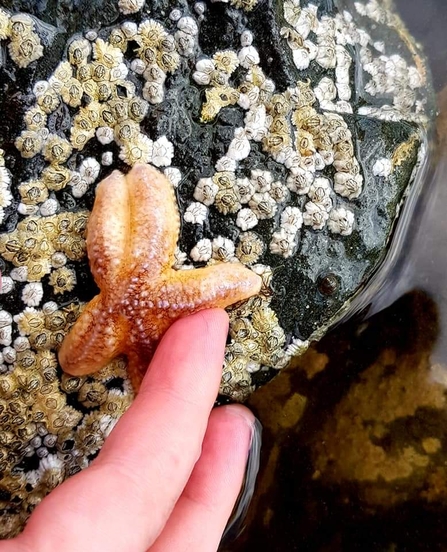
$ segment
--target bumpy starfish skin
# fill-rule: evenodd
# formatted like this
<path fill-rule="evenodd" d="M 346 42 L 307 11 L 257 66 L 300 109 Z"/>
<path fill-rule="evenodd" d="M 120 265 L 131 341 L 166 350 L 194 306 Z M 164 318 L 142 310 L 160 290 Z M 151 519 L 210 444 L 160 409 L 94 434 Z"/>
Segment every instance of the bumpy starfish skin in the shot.
<path fill-rule="evenodd" d="M 87 228 L 87 251 L 93 276 L 101 291 L 86 307 L 71 331 L 66 337 L 59 352 L 60 364 L 65 371 L 73 375 L 83 375 L 97 371 L 119 354 L 127 355 L 129 373 L 132 383 L 137 391 L 157 343 L 169 326 L 178 318 L 211 307 L 225 307 L 258 293 L 261 286 L 260 277 L 239 263 L 222 263 L 199 269 L 180 271 L 172 269 L 180 225 L 178 209 L 173 189 L 162 173 L 147 165 L 136 165 L 126 176 L 116 170 L 98 185 L 95 202 Z"/>

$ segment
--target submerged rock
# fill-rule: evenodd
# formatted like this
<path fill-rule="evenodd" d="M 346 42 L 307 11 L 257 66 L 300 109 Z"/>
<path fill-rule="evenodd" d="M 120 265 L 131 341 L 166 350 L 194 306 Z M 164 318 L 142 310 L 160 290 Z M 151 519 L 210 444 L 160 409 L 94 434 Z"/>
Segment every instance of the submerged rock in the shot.
<path fill-rule="evenodd" d="M 0 127 L 0 196 L 2 287 L 0 321 L 1 452 L 3 537 L 16 532 L 39 499 L 68 476 L 87 465 L 133 397 L 122 358 L 94 376 L 82 379 L 61 375 L 55 352 L 87 301 L 97 293 L 87 263 L 84 237 L 97 183 L 116 168 L 126 171 L 136 163 L 150 163 L 166 174 L 175 188 L 182 224 L 174 268 L 184 270 L 218 262 L 241 262 L 263 278 L 261 294 L 229 309 L 231 323 L 221 387 L 222 395 L 241 401 L 317 339 L 345 314 L 382 264 L 405 196 L 423 171 L 433 97 L 423 60 L 389 2 L 234 0 L 229 2 L 113 1 L 48 2 L 4 1 L 0 10 L 0 107 L 3 117 Z"/>

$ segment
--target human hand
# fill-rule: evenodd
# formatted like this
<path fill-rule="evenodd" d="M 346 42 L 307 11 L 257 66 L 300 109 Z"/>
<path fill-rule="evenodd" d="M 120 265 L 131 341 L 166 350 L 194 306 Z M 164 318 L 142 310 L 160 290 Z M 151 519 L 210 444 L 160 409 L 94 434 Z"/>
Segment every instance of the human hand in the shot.
<path fill-rule="evenodd" d="M 249 449 L 253 433 L 254 417 L 246 407 L 234 405 L 212 409 L 218 390 L 229 319 L 223 310 L 211 309 L 177 321 L 168 331 L 158 347 L 137 397 L 110 434 L 98 456 L 87 469 L 69 479 L 44 499 L 31 516 L 23 533 L 14 539 L 0 543 L 0 552 L 159 552 L 211 552 L 217 550 L 220 539 L 242 484 Z"/>

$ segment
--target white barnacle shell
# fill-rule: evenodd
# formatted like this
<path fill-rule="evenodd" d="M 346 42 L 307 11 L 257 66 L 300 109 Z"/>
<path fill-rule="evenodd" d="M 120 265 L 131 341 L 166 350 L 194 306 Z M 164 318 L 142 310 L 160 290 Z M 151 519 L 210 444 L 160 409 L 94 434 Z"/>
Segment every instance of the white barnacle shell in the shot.
<path fill-rule="evenodd" d="M 1 182 L 1 167 L 0 169 L 0 207 L 4 208 L 9 206 L 11 204 L 12 200 L 12 195 L 7 187 L 6 182 L 5 184 Z"/>
<path fill-rule="evenodd" d="M 282 203 L 286 201 L 290 195 L 287 187 L 280 181 L 275 181 L 272 185 L 270 190 L 269 193 L 274 200 L 279 203 Z"/>
<path fill-rule="evenodd" d="M 261 193 L 257 191 L 252 197 L 249 202 L 249 206 L 255 214 L 260 220 L 272 218 L 275 214 L 277 210 L 277 204 L 275 200 L 270 196 L 268 192 Z"/>
<path fill-rule="evenodd" d="M 236 128 L 234 134 L 234 138 L 231 142 L 227 153 L 227 157 L 236 161 L 244 160 L 249 155 L 251 147 L 245 131 L 243 128 Z"/>
<path fill-rule="evenodd" d="M 252 32 L 248 30 L 244 30 L 241 35 L 241 46 L 243 47 L 247 47 L 252 45 L 253 41 L 253 36 Z"/>
<path fill-rule="evenodd" d="M 319 154 L 322 158 L 325 164 L 325 166 L 329 166 L 333 164 L 334 162 L 334 152 L 330 150 L 319 150 Z"/>
<path fill-rule="evenodd" d="M 332 189 L 329 180 L 322 177 L 320 177 L 315 179 L 309 190 L 308 195 L 311 200 L 315 203 L 319 205 L 327 211 L 330 211 L 332 208 L 332 204 L 331 193 Z"/>
<path fill-rule="evenodd" d="M 21 215 L 28 216 L 36 214 L 38 211 L 38 206 L 34 205 L 27 204 L 20 202 L 17 208 L 17 210 Z M 0 208 L 0 223 L 3 219 L 4 215 L 3 208 Z"/>
<path fill-rule="evenodd" d="M 337 60 L 336 53 L 336 47 L 334 39 L 328 37 L 324 37 L 318 41 L 317 53 L 315 59 L 319 65 L 326 69 L 332 69 L 336 67 Z"/>
<path fill-rule="evenodd" d="M 174 153 L 174 147 L 172 143 L 168 140 L 166 136 L 163 136 L 153 142 L 152 164 L 158 167 L 166 167 L 171 164 Z"/>
<path fill-rule="evenodd" d="M 200 16 L 198 17 L 203 16 L 206 10 L 206 6 L 204 2 L 196 2 L 194 5 L 194 11 Z"/>
<path fill-rule="evenodd" d="M 270 249 L 271 253 L 283 256 L 284 258 L 288 258 L 293 255 L 295 249 L 298 243 L 295 240 L 295 233 L 289 233 L 286 229 L 282 228 L 275 232 L 274 231 L 272 238 L 270 242 Z"/>
<path fill-rule="evenodd" d="M 152 82 L 149 81 L 145 83 L 143 90 L 143 98 L 148 101 L 152 104 L 156 105 L 162 102 L 164 98 L 164 87 L 162 83 Z"/>
<path fill-rule="evenodd" d="M 101 157 L 101 164 L 104 166 L 111 166 L 113 163 L 114 158 L 113 156 L 113 152 L 111 151 L 107 151 L 103 153 Z"/>
<path fill-rule="evenodd" d="M 188 16 L 183 16 L 185 17 L 182 17 L 178 20 L 177 25 L 178 29 L 190 35 L 195 36 L 198 34 L 198 27 L 196 22 L 192 17 Z"/>
<path fill-rule="evenodd" d="M 82 197 L 88 191 L 89 187 L 89 183 L 84 179 L 80 179 L 79 181 L 72 185 L 71 194 L 72 192 L 73 197 L 78 198 Z"/>
<path fill-rule="evenodd" d="M 152 65 L 147 65 L 143 73 L 143 76 L 147 82 L 156 83 L 160 85 L 164 84 L 166 80 L 166 74 L 159 66 L 155 64 L 150 64 Z"/>
<path fill-rule="evenodd" d="M 339 172 L 334 175 L 334 188 L 335 192 L 344 197 L 346 197 L 349 199 L 353 199 L 358 198 L 362 190 L 363 182 L 363 178 L 360 174 L 354 175 L 349 173 Z"/>
<path fill-rule="evenodd" d="M 63 252 L 57 251 L 51 257 L 51 263 L 54 268 L 60 268 L 64 266 L 67 262 L 67 258 L 65 254 Z"/>
<path fill-rule="evenodd" d="M 9 293 L 13 290 L 14 286 L 14 282 L 12 278 L 8 276 L 2 276 L 0 282 L 1 280 L 0 290 L 0 294 L 4 295 Z"/>
<path fill-rule="evenodd" d="M 130 40 L 134 39 L 138 32 L 138 27 L 136 23 L 131 21 L 125 21 L 121 26 L 121 30 L 122 30 L 126 38 L 126 39 Z"/>
<path fill-rule="evenodd" d="M 92 157 L 90 157 L 83 160 L 79 168 L 79 173 L 81 177 L 87 184 L 91 184 L 95 182 L 99 174 L 100 170 L 100 165 L 96 159 Z"/>
<path fill-rule="evenodd" d="M 318 21 L 317 17 L 318 7 L 313 4 L 308 4 L 307 8 L 303 8 L 297 21 L 294 27 L 296 31 L 300 34 L 303 39 L 306 39 L 310 32 L 317 30 L 318 26 Z"/>
<path fill-rule="evenodd" d="M 304 224 L 308 226 L 312 226 L 313 229 L 318 230 L 322 229 L 325 225 L 329 217 L 328 212 L 320 205 L 313 202 L 308 202 L 305 206 L 305 211 L 303 217 Z"/>
<path fill-rule="evenodd" d="M 54 301 L 48 301 L 42 305 L 42 310 L 45 315 L 49 315 L 57 311 L 59 307 L 58 308 L 58 304 Z"/>
<path fill-rule="evenodd" d="M 317 57 L 318 49 L 316 45 L 310 40 L 306 40 L 303 45 L 303 48 L 293 49 L 293 58 L 295 65 L 298 69 L 304 69 L 308 68 L 309 64 L 313 60 Z"/>
<path fill-rule="evenodd" d="M 145 1 L 146 0 L 119 0 L 118 5 L 120 11 L 125 15 L 136 13 L 142 9 L 144 5 Z"/>
<path fill-rule="evenodd" d="M 261 105 L 256 105 L 250 108 L 246 115 L 244 120 L 245 124 L 245 131 L 248 138 L 258 142 L 263 140 L 267 133 L 267 124 L 266 109 L 264 104 L 259 104 Z"/>
<path fill-rule="evenodd" d="M 273 182 L 273 175 L 268 171 L 261 169 L 252 169 L 251 172 L 251 182 L 253 183 L 256 192 L 264 193 L 269 191 Z"/>
<path fill-rule="evenodd" d="M 352 95 L 352 91 L 350 85 L 348 84 L 337 83 L 337 89 L 340 100 L 344 101 L 348 101 L 350 100 Z"/>
<path fill-rule="evenodd" d="M 211 81 L 212 74 L 215 70 L 215 65 L 214 61 L 208 58 L 204 58 L 199 60 L 196 64 L 196 69 L 192 76 L 195 82 L 201 85 L 208 85 Z"/>
<path fill-rule="evenodd" d="M 249 69 L 254 66 L 259 64 L 260 60 L 259 53 L 253 45 L 244 47 L 239 51 L 238 56 L 239 61 L 242 67 Z"/>
<path fill-rule="evenodd" d="M 254 228 L 258 223 L 258 218 L 252 210 L 248 208 L 243 208 L 238 212 L 236 220 L 236 225 L 244 231 Z"/>
<path fill-rule="evenodd" d="M 393 166 L 392 160 L 390 159 L 384 158 L 380 158 L 374 163 L 373 170 L 373 174 L 376 176 L 386 177 L 385 178 L 389 177 L 392 172 Z"/>
<path fill-rule="evenodd" d="M 313 156 L 315 163 L 315 167 L 316 171 L 321 171 L 325 168 L 326 164 L 324 159 L 323 158 L 320 153 L 316 152 Z"/>
<path fill-rule="evenodd" d="M 194 262 L 205 262 L 209 261 L 212 255 L 212 244 L 211 240 L 207 239 L 203 239 L 198 242 L 191 251 L 190 255 Z"/>
<path fill-rule="evenodd" d="M 225 172 L 223 171 L 233 172 L 236 170 L 237 164 L 236 160 L 233 158 L 228 157 L 230 156 L 222 156 L 216 163 L 215 167 L 217 172 Z"/>
<path fill-rule="evenodd" d="M 283 5 L 284 13 L 284 17 L 287 22 L 294 27 L 297 25 L 300 18 L 301 13 L 301 9 L 300 0 L 285 0 Z"/>
<path fill-rule="evenodd" d="M 141 75 L 145 72 L 147 65 L 144 61 L 139 58 L 137 58 L 131 61 L 130 67 L 131 71 L 139 75 Z"/>
<path fill-rule="evenodd" d="M 186 56 L 190 56 L 194 51 L 195 46 L 196 42 L 195 36 L 182 30 L 178 30 L 175 34 L 175 39 L 177 46 L 177 50 L 181 55 Z"/>
<path fill-rule="evenodd" d="M 213 259 L 221 261 L 227 262 L 231 260 L 235 257 L 235 246 L 234 242 L 227 238 L 219 236 L 213 240 L 212 245 Z"/>
<path fill-rule="evenodd" d="M 13 319 L 11 314 L 7 311 L 3 310 L 0 310 L 0 328 L 3 328 L 8 326 L 12 324 Z"/>
<path fill-rule="evenodd" d="M 5 187 L 9 186 L 11 182 L 11 176 L 9 171 L 4 166 L 0 166 L 0 187 L 1 189 L 5 189 Z"/>
<path fill-rule="evenodd" d="M 329 215 L 328 226 L 331 232 L 345 236 L 348 236 L 352 234 L 354 223 L 354 216 L 353 212 L 342 207 L 341 208 L 333 209 Z"/>
<path fill-rule="evenodd" d="M 283 148 L 277 152 L 274 152 L 272 156 L 277 163 L 283 164 L 286 168 L 291 169 L 300 167 L 302 159 L 299 153 L 292 147 L 288 146 Z"/>
<path fill-rule="evenodd" d="M 33 94 L 38 98 L 43 95 L 47 91 L 51 84 L 47 81 L 37 81 L 33 88 Z"/>
<path fill-rule="evenodd" d="M 30 347 L 30 343 L 28 338 L 24 336 L 19 336 L 14 340 L 13 344 L 15 351 L 20 352 L 22 352 L 29 349 Z"/>
<path fill-rule="evenodd" d="M 3 349 L 2 352 L 3 359 L 7 364 L 11 364 L 15 362 L 17 357 L 17 351 L 12 347 L 8 346 Z"/>
<path fill-rule="evenodd" d="M 177 21 L 181 18 L 182 14 L 181 10 L 177 8 L 175 8 L 170 12 L 169 17 L 172 21 Z"/>
<path fill-rule="evenodd" d="M 208 215 L 208 208 L 202 203 L 198 202 L 194 202 L 189 205 L 184 214 L 184 220 L 189 223 L 198 224 L 202 225 L 205 221 Z"/>
<path fill-rule="evenodd" d="M 0 327 L 0 345 L 8 346 L 11 345 L 12 341 L 12 327 L 13 326 L 10 325 L 6 326 Z"/>
<path fill-rule="evenodd" d="M 303 354 L 309 347 L 309 343 L 307 340 L 303 341 L 298 338 L 293 338 L 292 341 L 285 351 L 286 355 L 291 357 L 294 356 L 298 356 Z"/>
<path fill-rule="evenodd" d="M 255 192 L 255 188 L 253 184 L 250 179 L 246 178 L 236 178 L 236 188 L 239 196 L 239 200 L 241 204 L 247 204 Z"/>
<path fill-rule="evenodd" d="M 20 266 L 22 267 L 17 267 L 11 270 L 10 275 L 10 277 L 14 280 L 18 282 L 26 282 L 28 277 L 28 268 L 25 266 Z"/>
<path fill-rule="evenodd" d="M 22 291 L 21 297 L 26 306 L 31 307 L 37 307 L 40 303 L 42 299 L 43 295 L 43 288 L 41 282 L 32 282 L 25 285 Z"/>
<path fill-rule="evenodd" d="M 320 101 L 332 101 L 336 99 L 337 93 L 337 89 L 332 79 L 327 77 L 323 77 L 320 81 L 318 85 L 314 89 L 314 93 L 316 98 Z"/>
<path fill-rule="evenodd" d="M 170 182 L 174 188 L 178 187 L 182 179 L 182 175 L 180 170 L 177 168 L 173 167 L 169 167 L 164 170 L 164 173 L 166 177 Z"/>
<path fill-rule="evenodd" d="M 59 209 L 59 205 L 58 201 L 54 198 L 49 198 L 41 204 L 40 209 L 40 214 L 45 217 L 47 216 L 51 216 L 57 213 L 58 209 Z"/>
<path fill-rule="evenodd" d="M 8 38 L 9 38 L 11 32 L 10 23 L 10 15 L 5 11 L 0 8 L 0 40 L 4 40 Z"/>
<path fill-rule="evenodd" d="M 303 221 L 303 217 L 301 212 L 298 207 L 287 206 L 284 210 L 281 215 L 281 227 L 287 232 L 291 233 L 295 233 L 302 227 Z"/>
<path fill-rule="evenodd" d="M 308 193 L 313 182 L 314 178 L 313 173 L 300 167 L 295 167 L 290 170 L 290 174 L 287 178 L 286 183 L 290 191 L 303 195 Z"/>
<path fill-rule="evenodd" d="M 194 193 L 194 197 L 196 200 L 201 202 L 205 205 L 209 206 L 213 204 L 216 196 L 219 190 L 219 186 L 214 182 L 212 178 L 201 178 L 195 188 Z"/>

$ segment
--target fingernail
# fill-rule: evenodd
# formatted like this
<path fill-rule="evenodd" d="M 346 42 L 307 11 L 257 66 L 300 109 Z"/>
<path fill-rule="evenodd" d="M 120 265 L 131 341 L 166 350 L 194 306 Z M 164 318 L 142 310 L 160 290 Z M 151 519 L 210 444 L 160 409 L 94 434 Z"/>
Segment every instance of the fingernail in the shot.
<path fill-rule="evenodd" d="M 259 469 L 262 438 L 262 426 L 259 420 L 254 417 L 251 420 L 245 413 L 233 412 L 239 416 L 244 417 L 246 421 L 250 424 L 252 432 L 245 474 L 241 490 L 220 542 L 219 550 L 223 551 L 225 547 L 229 546 L 233 541 L 237 539 L 244 529 L 245 518 L 254 493 L 256 480 Z"/>

